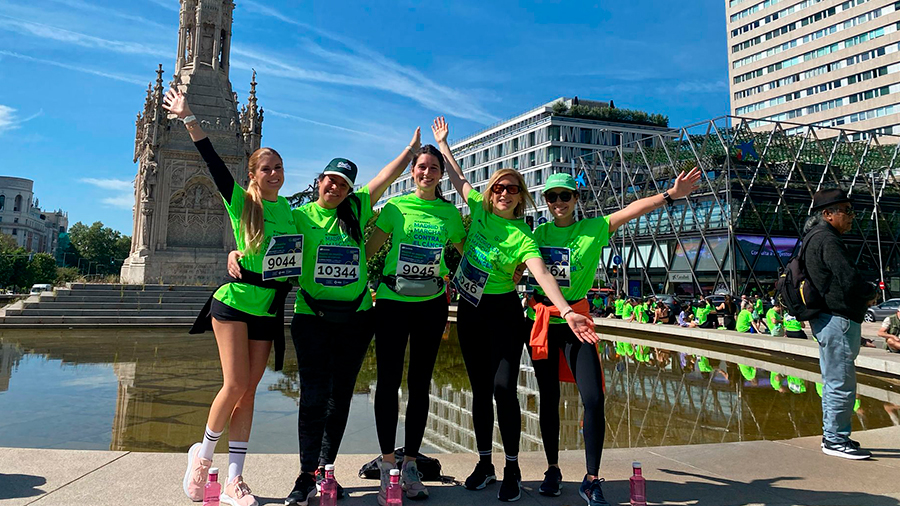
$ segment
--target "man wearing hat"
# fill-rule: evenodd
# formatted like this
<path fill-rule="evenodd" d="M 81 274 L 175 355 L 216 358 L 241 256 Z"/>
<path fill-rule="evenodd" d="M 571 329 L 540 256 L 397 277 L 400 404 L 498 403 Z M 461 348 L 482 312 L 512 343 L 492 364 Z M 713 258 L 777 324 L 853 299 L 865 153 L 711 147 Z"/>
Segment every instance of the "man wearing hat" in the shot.
<path fill-rule="evenodd" d="M 823 438 L 821 446 L 824 454 L 856 460 L 870 458 L 871 452 L 860 448 L 858 443 L 850 439 L 852 414 L 856 395 L 856 374 L 854 362 L 859 353 L 861 338 L 861 326 L 866 311 L 876 298 L 875 286 L 863 280 L 841 236 L 851 230 L 855 214 L 846 192 L 840 189 L 824 189 L 814 194 L 812 211 L 818 221 L 803 238 L 806 245 L 803 260 L 810 280 L 825 300 L 819 314 L 810 320 L 811 329 L 819 344 L 821 373 L 824 386 L 822 398 L 823 414 Z"/>
<path fill-rule="evenodd" d="M 885 339 L 885 348 L 892 353 L 900 353 L 900 307 L 897 308 L 897 313 L 886 318 L 884 320 L 878 333 L 878 336 Z"/>

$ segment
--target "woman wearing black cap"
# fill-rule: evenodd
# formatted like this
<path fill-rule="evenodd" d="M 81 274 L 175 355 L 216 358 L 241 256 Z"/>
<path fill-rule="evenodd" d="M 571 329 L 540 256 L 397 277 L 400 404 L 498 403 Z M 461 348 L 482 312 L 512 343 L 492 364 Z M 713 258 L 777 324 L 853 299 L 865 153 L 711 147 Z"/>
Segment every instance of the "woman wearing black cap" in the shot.
<path fill-rule="evenodd" d="M 334 158 L 317 178 L 318 199 L 292 211 L 298 234 L 303 234 L 303 261 L 291 327 L 291 333 L 298 360 L 300 391 L 298 423 L 301 468 L 293 489 L 284 504 L 304 506 L 317 491 L 317 479 L 324 477 L 324 466 L 334 462 L 347 422 L 354 385 L 374 331 L 371 319 L 372 298 L 369 290 L 363 239 L 363 227 L 373 215 L 372 204 L 378 201 L 385 190 L 403 171 L 420 145 L 420 129 L 417 128 L 410 144 L 366 185 L 353 192 L 358 170 L 354 163 L 344 158 Z M 234 266 L 233 257 L 229 260 L 229 271 Z"/>

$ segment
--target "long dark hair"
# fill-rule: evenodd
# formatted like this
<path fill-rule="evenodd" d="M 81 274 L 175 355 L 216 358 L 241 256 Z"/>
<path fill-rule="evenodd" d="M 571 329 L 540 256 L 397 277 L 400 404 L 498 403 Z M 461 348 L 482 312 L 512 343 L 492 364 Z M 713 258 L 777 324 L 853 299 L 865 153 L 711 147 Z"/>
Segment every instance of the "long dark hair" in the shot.
<path fill-rule="evenodd" d="M 336 207 L 336 214 L 341 230 L 352 238 L 355 243 L 360 244 L 362 240 L 362 231 L 359 218 L 361 207 L 361 201 L 353 192 L 353 187 L 350 186 L 347 197 Z M 326 174 L 322 173 L 317 177 L 317 184 L 321 184 Z"/>
<path fill-rule="evenodd" d="M 420 147 L 420 149 L 415 152 L 410 167 L 411 173 L 420 156 L 427 154 L 436 157 L 439 163 L 441 177 L 443 177 L 445 170 L 445 161 L 443 153 L 441 153 L 439 149 L 434 146 L 429 144 L 425 144 Z M 441 185 L 440 180 L 435 188 L 435 196 L 442 201 L 449 203 L 449 201 L 442 194 Z"/>

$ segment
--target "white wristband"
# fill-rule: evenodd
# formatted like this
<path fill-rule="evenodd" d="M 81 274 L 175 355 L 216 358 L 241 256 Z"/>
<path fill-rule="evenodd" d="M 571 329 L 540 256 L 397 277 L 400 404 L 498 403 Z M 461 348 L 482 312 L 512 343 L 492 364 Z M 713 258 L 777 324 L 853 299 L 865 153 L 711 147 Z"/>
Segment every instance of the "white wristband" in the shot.
<path fill-rule="evenodd" d="M 186 124 L 194 122 L 197 122 L 197 120 L 196 116 L 192 115 L 189 115 L 182 119 L 183 123 Z"/>

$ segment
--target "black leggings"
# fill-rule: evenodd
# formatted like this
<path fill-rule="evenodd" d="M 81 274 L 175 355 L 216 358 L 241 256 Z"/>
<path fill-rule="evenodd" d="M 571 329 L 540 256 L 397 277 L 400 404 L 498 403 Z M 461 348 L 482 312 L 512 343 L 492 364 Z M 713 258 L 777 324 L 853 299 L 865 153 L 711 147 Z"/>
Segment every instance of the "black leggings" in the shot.
<path fill-rule="evenodd" d="M 407 342 L 410 348 L 407 381 L 408 398 L 405 425 L 405 455 L 417 456 L 422 441 L 428 417 L 430 384 L 434 367 L 448 315 L 448 304 L 446 295 L 442 294 L 430 300 L 419 302 L 403 302 L 391 300 L 379 300 L 376 307 L 376 331 L 375 335 L 377 368 L 377 379 L 374 406 L 377 434 L 382 454 L 393 454 L 398 420 L 398 391 L 402 381 Z"/>
<path fill-rule="evenodd" d="M 492 394 L 496 402 L 500 432 L 505 453 L 512 456 L 518 455 L 521 426 L 521 415 L 517 392 L 517 382 L 524 341 L 522 329 L 525 322 L 521 302 L 515 291 L 502 294 L 484 294 L 477 308 L 463 299 L 459 301 L 457 327 L 460 347 L 472 389 L 472 414 L 478 452 L 492 451 L 493 420 Z"/>
<path fill-rule="evenodd" d="M 301 472 L 314 472 L 317 467 L 334 463 L 346 426 L 356 380 L 373 334 L 370 318 L 373 311 L 356 312 L 351 323 L 330 323 L 317 316 L 304 314 L 294 314 L 291 324 L 291 334 L 298 360 L 300 395 L 298 420 Z"/>
<path fill-rule="evenodd" d="M 560 421 L 559 409 L 560 405 L 559 354 L 561 350 L 576 381 L 584 408 L 583 429 L 587 474 L 597 476 L 599 471 L 606 429 L 604 406 L 605 399 L 602 387 L 602 370 L 596 345 L 580 342 L 567 324 L 551 324 L 548 333 L 548 359 L 532 360 L 540 394 L 540 405 L 539 418 L 545 454 L 549 464 L 558 464 Z"/>

